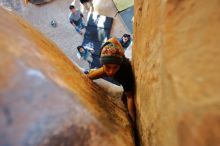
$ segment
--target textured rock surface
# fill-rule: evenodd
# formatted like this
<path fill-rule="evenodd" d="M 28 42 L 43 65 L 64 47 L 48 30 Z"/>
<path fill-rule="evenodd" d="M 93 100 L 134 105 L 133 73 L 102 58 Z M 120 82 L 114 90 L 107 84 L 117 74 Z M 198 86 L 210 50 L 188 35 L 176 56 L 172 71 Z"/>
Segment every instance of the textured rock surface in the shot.
<path fill-rule="evenodd" d="M 95 146 L 99 145 L 110 146 L 132 146 L 134 145 L 131 133 L 130 125 L 128 121 L 126 112 L 122 105 L 118 104 L 95 84 L 84 76 L 58 48 L 55 44 L 52 43 L 40 33 L 35 30 L 29 25 L 15 15 L 0 8 L 0 69 L 0 145 L 3 146 L 64 146 L 79 146 L 88 145 Z"/>
<path fill-rule="evenodd" d="M 141 0 L 135 2 L 134 42 L 133 55 L 133 59 L 135 74 L 137 82 L 137 92 L 136 97 L 139 122 L 138 120 L 142 146 L 193 146 L 197 145 L 204 146 L 217 146 L 220 142 L 220 84 L 220 57 L 220 28 L 220 8 L 219 10 L 220 0 L 214 0 L 211 1 L 205 0 L 198 1 L 194 0 L 183 1 L 173 0 L 163 1 L 157 0 Z"/>

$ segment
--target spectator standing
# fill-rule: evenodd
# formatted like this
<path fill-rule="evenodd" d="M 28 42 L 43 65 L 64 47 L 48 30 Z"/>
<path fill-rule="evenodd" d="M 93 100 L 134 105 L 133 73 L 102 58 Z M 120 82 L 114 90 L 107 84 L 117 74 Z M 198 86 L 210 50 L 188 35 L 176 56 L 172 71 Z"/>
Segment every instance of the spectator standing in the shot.
<path fill-rule="evenodd" d="M 69 8 L 71 12 L 69 16 L 69 22 L 74 26 L 76 31 L 81 35 L 83 35 L 82 30 L 83 29 L 85 28 L 85 25 L 83 21 L 84 16 L 83 15 L 80 10 L 78 10 L 74 7 L 76 6 L 70 5 Z"/>

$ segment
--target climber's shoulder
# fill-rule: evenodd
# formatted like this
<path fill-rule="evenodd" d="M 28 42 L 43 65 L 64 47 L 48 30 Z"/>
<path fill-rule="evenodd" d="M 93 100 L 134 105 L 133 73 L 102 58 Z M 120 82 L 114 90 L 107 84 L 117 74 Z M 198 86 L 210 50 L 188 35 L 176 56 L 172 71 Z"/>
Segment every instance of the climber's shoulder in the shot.
<path fill-rule="evenodd" d="M 126 91 L 132 91 L 134 88 L 134 75 L 132 69 L 132 67 L 130 61 L 126 58 L 125 58 L 122 63 L 119 70 L 114 77 L 115 81 L 116 79 L 123 87 L 125 92 Z"/>

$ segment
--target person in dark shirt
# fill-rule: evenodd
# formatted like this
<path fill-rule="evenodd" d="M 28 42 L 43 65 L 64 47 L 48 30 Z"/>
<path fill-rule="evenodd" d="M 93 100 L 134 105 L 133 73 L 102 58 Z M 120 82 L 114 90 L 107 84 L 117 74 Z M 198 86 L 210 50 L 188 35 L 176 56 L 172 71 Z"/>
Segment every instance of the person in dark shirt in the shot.
<path fill-rule="evenodd" d="M 129 115 L 133 121 L 134 122 L 135 122 L 136 114 L 134 100 L 134 90 L 135 86 L 134 75 L 132 71 L 132 67 L 130 62 L 126 57 L 125 59 L 124 50 L 119 41 L 115 38 L 111 38 L 102 46 L 100 56 L 100 61 L 102 65 L 99 69 L 91 71 L 86 75 L 91 79 L 95 79 L 107 76 L 111 77 L 121 84 L 123 86 L 124 92 L 127 98 L 126 103 L 127 101 L 127 106 L 129 114 Z"/>
<path fill-rule="evenodd" d="M 130 44 L 131 42 L 131 36 L 128 34 L 124 34 L 119 40 L 119 41 L 124 49 L 126 50 Z"/>

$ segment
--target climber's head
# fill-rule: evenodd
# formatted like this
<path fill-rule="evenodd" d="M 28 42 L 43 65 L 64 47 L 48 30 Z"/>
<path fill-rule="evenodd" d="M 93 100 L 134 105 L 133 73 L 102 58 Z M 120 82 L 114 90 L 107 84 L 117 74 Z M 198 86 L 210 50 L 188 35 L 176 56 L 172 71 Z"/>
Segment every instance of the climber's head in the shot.
<path fill-rule="evenodd" d="M 100 61 L 103 66 L 104 70 L 107 75 L 111 77 L 115 75 L 115 74 L 119 69 L 124 57 L 124 50 L 121 45 L 116 38 L 111 38 L 105 43 L 101 49 Z"/>

